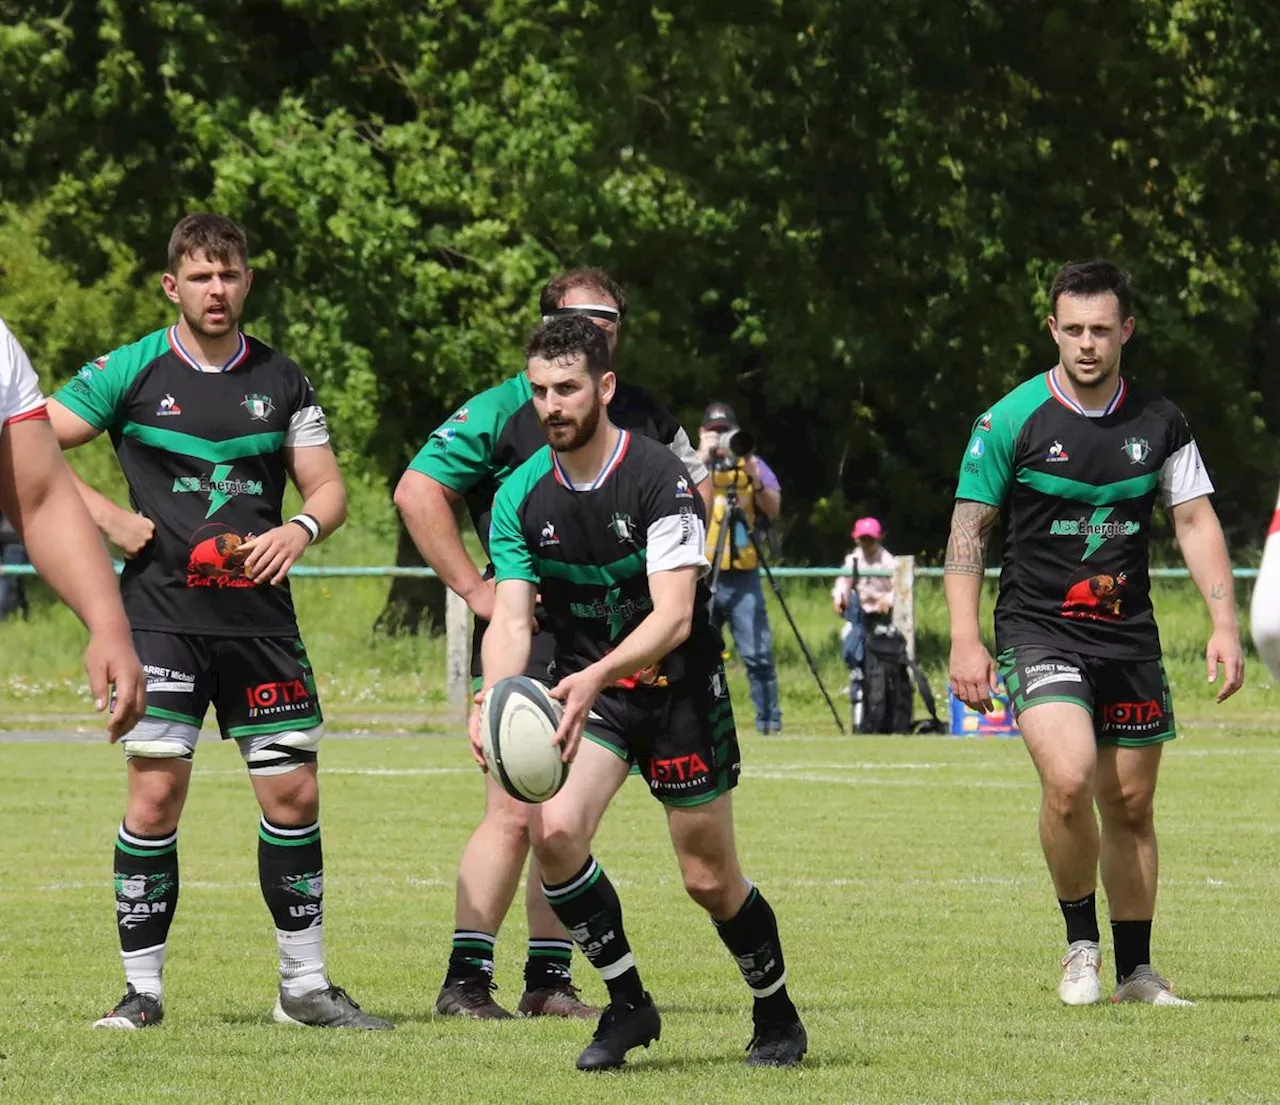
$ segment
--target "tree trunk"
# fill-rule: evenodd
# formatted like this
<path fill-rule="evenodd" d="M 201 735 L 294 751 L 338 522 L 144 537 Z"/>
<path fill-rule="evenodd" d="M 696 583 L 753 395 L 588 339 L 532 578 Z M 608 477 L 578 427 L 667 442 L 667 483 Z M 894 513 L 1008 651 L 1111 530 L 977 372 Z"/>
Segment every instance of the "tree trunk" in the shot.
<path fill-rule="evenodd" d="M 445 632 L 445 586 L 439 579 L 398 577 L 393 580 L 386 602 L 375 623 L 375 631 L 388 635 L 429 633 L 436 634 Z M 395 566 L 426 566 L 401 520 L 399 525 Z"/>

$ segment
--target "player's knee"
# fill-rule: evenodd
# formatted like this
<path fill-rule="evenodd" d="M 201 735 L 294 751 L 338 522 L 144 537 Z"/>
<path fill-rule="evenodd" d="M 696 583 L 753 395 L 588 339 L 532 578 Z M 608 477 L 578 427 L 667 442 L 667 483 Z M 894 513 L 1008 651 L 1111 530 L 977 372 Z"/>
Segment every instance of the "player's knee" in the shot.
<path fill-rule="evenodd" d="M 238 741 L 241 753 L 251 775 L 261 777 L 287 774 L 299 768 L 316 762 L 318 757 L 317 749 L 324 732 L 323 724 L 304 730 L 289 731 L 243 738 Z"/>
<path fill-rule="evenodd" d="M 1154 829 L 1154 789 L 1145 785 L 1135 785 L 1123 788 L 1111 795 L 1099 795 L 1099 804 L 1105 827 L 1134 834 L 1149 832 Z"/>
<path fill-rule="evenodd" d="M 1062 771 L 1046 777 L 1044 783 L 1044 805 L 1049 812 L 1060 820 L 1069 820 L 1084 816 L 1092 816 L 1094 782 L 1091 774 L 1083 771 Z"/>
<path fill-rule="evenodd" d="M 586 834 L 576 819 L 568 818 L 548 817 L 545 808 L 536 824 L 530 824 L 530 838 L 537 857 L 544 866 L 558 868 L 578 855 L 590 843 L 585 838 Z"/>
<path fill-rule="evenodd" d="M 499 788 L 491 786 L 483 821 L 488 831 L 498 836 L 506 843 L 513 845 L 527 846 L 529 839 L 529 805 L 511 797 Z"/>
<path fill-rule="evenodd" d="M 720 870 L 713 866 L 704 864 L 688 865 L 682 870 L 685 889 L 692 900 L 713 916 L 722 917 L 731 915 L 734 911 L 730 899 L 733 895 L 741 896 L 742 880 L 741 875 L 727 869 Z"/>

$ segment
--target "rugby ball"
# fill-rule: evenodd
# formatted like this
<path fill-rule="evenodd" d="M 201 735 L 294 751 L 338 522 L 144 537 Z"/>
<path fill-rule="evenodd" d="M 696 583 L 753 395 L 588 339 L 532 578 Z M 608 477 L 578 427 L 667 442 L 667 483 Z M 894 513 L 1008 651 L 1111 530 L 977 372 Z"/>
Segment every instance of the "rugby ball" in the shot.
<path fill-rule="evenodd" d="M 570 765 L 561 761 L 561 748 L 552 742 L 564 710 L 540 683 L 524 675 L 500 679 L 486 694 L 481 704 L 480 725 L 484 756 L 490 772 L 508 794 L 525 803 L 541 803 L 555 795 L 563 785 Z"/>

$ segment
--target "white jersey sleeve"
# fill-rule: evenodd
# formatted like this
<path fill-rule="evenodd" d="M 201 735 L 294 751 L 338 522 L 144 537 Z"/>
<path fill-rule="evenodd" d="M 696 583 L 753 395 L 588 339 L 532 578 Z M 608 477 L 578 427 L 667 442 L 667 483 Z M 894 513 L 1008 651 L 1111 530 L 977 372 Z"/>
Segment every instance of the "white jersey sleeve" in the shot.
<path fill-rule="evenodd" d="M 681 426 L 677 431 L 669 446 L 670 450 L 685 464 L 694 485 L 699 484 L 708 477 L 709 473 L 692 444 L 685 430 Z"/>
<path fill-rule="evenodd" d="M 679 513 L 660 518 L 650 523 L 647 530 L 646 567 L 648 575 L 686 567 L 697 567 L 699 579 L 709 572 L 710 566 L 705 554 L 706 532 L 702 519 L 690 508 Z"/>
<path fill-rule="evenodd" d="M 1257 652 L 1268 668 L 1274 680 L 1280 683 L 1280 502 L 1278 500 L 1266 540 L 1261 564 L 1252 594 L 1250 615 L 1251 631 Z"/>
<path fill-rule="evenodd" d="M 6 325 L 0 319 L 0 422 L 7 424 L 27 418 L 42 416 L 45 412 L 45 398 L 41 391 L 38 378 L 26 353 Z"/>
<path fill-rule="evenodd" d="M 1214 487 L 1208 475 L 1194 438 L 1166 459 L 1160 471 L 1160 497 L 1164 506 L 1168 508 L 1214 492 Z"/>

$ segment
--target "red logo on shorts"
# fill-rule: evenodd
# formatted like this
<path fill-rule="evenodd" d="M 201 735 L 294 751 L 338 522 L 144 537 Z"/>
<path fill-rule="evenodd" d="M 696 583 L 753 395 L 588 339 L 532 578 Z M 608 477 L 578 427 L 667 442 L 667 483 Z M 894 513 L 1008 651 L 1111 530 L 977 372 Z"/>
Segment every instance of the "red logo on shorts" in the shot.
<path fill-rule="evenodd" d="M 1140 702 L 1120 702 L 1104 704 L 1102 711 L 1103 726 L 1120 727 L 1145 726 L 1162 720 L 1167 716 L 1163 707 L 1157 700 L 1148 700 Z"/>
<path fill-rule="evenodd" d="M 245 689 L 250 710 L 263 710 L 292 705 L 304 702 L 310 698 L 310 693 L 305 683 L 300 679 L 260 684 Z"/>
<path fill-rule="evenodd" d="M 652 781 L 659 783 L 688 782 L 709 774 L 709 768 L 697 753 L 680 757 L 665 759 L 651 759 L 650 764 L 650 774 Z"/>

